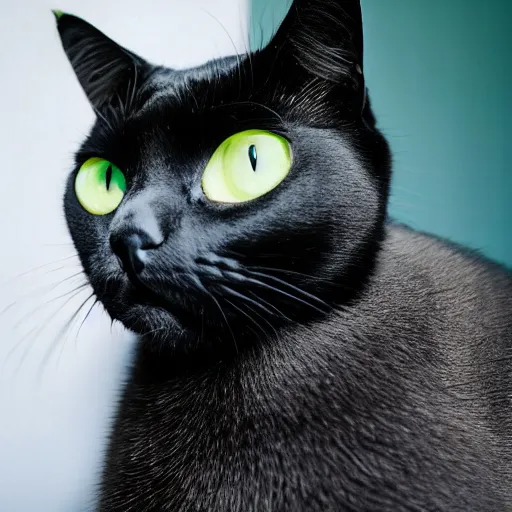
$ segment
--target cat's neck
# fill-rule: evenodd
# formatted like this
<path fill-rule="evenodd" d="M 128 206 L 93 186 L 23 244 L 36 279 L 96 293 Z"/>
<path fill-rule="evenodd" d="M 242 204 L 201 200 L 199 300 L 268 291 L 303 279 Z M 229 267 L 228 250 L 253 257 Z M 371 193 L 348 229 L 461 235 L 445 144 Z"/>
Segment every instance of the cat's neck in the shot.
<path fill-rule="evenodd" d="M 248 332 L 234 334 L 230 331 L 208 336 L 202 335 L 192 332 L 181 332 L 166 339 L 146 337 L 139 339 L 134 361 L 134 377 L 141 383 L 156 385 L 169 383 L 170 381 L 197 377 L 202 378 L 212 375 L 231 371 L 231 369 L 248 365 L 266 354 L 274 352 L 277 347 L 286 345 L 288 334 L 293 330 L 295 326 L 284 325 L 280 328 L 274 329 L 272 335 L 264 336 L 256 336 Z"/>

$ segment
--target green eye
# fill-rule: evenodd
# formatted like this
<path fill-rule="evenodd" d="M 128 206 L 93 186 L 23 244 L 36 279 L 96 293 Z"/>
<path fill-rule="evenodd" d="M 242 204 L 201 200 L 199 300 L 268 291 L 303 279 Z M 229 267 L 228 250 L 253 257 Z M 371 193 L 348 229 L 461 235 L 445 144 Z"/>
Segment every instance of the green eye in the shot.
<path fill-rule="evenodd" d="M 211 201 L 227 203 L 239 203 L 257 198 L 267 193 L 279 185 L 289 173 L 292 162 L 291 148 L 287 140 L 273 133 L 260 130 L 249 130 L 231 136 L 220 145 L 211 158 L 204 171 L 202 179 L 202 187 L 205 194 Z"/>
<path fill-rule="evenodd" d="M 99 158 L 89 158 L 81 167 L 75 179 L 75 192 L 78 200 L 84 209 L 90 213 L 96 215 L 104 215 L 112 212 L 119 206 L 126 190 L 126 181 L 122 172 L 114 165 L 109 161 Z"/>

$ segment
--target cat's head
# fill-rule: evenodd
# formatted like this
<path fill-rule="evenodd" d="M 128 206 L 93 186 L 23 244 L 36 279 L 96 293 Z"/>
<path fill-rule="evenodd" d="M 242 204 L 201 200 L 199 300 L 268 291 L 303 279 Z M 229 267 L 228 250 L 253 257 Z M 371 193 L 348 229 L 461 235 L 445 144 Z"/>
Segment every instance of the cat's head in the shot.
<path fill-rule="evenodd" d="M 242 340 L 272 333 L 286 322 L 305 322 L 341 303 L 355 299 L 371 268 L 383 229 L 390 174 L 390 158 L 387 144 L 375 126 L 364 83 L 362 29 L 359 0 L 297 0 L 268 46 L 251 54 L 213 61 L 194 69 L 179 71 L 153 65 L 115 43 L 85 21 L 67 14 L 56 13 L 63 47 L 98 119 L 76 156 L 76 165 L 69 177 L 64 201 L 67 223 L 84 269 L 95 292 L 111 316 L 138 333 L 173 340 L 180 331 L 195 338 L 224 339 L 232 347 L 232 334 Z"/>

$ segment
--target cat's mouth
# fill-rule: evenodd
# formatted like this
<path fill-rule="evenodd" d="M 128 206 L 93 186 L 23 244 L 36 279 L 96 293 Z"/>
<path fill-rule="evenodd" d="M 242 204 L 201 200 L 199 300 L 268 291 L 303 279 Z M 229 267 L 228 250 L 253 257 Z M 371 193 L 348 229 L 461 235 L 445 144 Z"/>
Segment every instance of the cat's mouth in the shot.
<path fill-rule="evenodd" d="M 135 302 L 143 306 L 151 307 L 155 307 L 167 310 L 172 313 L 171 309 L 173 309 L 173 302 L 167 298 L 162 296 L 148 288 L 143 286 L 134 286 L 132 293 L 134 301 Z"/>
<path fill-rule="evenodd" d="M 162 293 L 140 282 L 136 282 L 130 281 L 129 290 L 130 298 L 136 303 L 144 306 L 153 307 L 157 307 L 167 309 L 172 313 L 181 300 L 181 295 L 169 286 L 167 287 L 165 295 Z"/>
<path fill-rule="evenodd" d="M 192 299 L 178 284 L 167 282 L 163 291 L 162 286 L 152 286 L 141 279 L 132 277 L 128 279 L 124 287 L 122 301 L 128 305 L 129 309 L 133 309 L 137 318 L 129 323 L 135 325 L 134 329 L 141 334 L 147 334 L 148 330 L 155 329 L 155 323 L 170 326 L 177 325 L 182 329 L 192 326 L 195 320 L 197 307 Z"/>

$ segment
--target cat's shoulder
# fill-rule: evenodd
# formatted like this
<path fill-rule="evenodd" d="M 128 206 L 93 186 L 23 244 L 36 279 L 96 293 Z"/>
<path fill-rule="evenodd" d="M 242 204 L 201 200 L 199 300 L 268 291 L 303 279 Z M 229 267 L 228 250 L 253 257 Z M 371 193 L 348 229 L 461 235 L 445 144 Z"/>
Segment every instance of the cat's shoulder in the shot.
<path fill-rule="evenodd" d="M 512 313 L 512 272 L 504 266 L 487 258 L 479 252 L 439 237 L 411 229 L 407 226 L 396 224 L 389 224 L 386 228 L 386 234 L 383 243 L 376 274 L 376 279 L 379 288 L 384 287 L 397 293 L 407 294 L 409 292 L 416 296 L 430 293 L 442 299 L 445 304 L 458 305 L 463 298 L 466 302 L 472 297 L 472 301 L 480 303 L 486 309 L 493 302 L 500 310 L 509 309 Z"/>
<path fill-rule="evenodd" d="M 413 229 L 403 224 L 391 223 L 386 226 L 386 235 L 383 247 L 386 255 L 397 258 L 404 258 L 417 266 L 432 267 L 439 270 L 444 269 L 465 273 L 469 271 L 512 279 L 512 270 L 488 258 L 476 249 L 472 249 L 445 238 Z"/>

